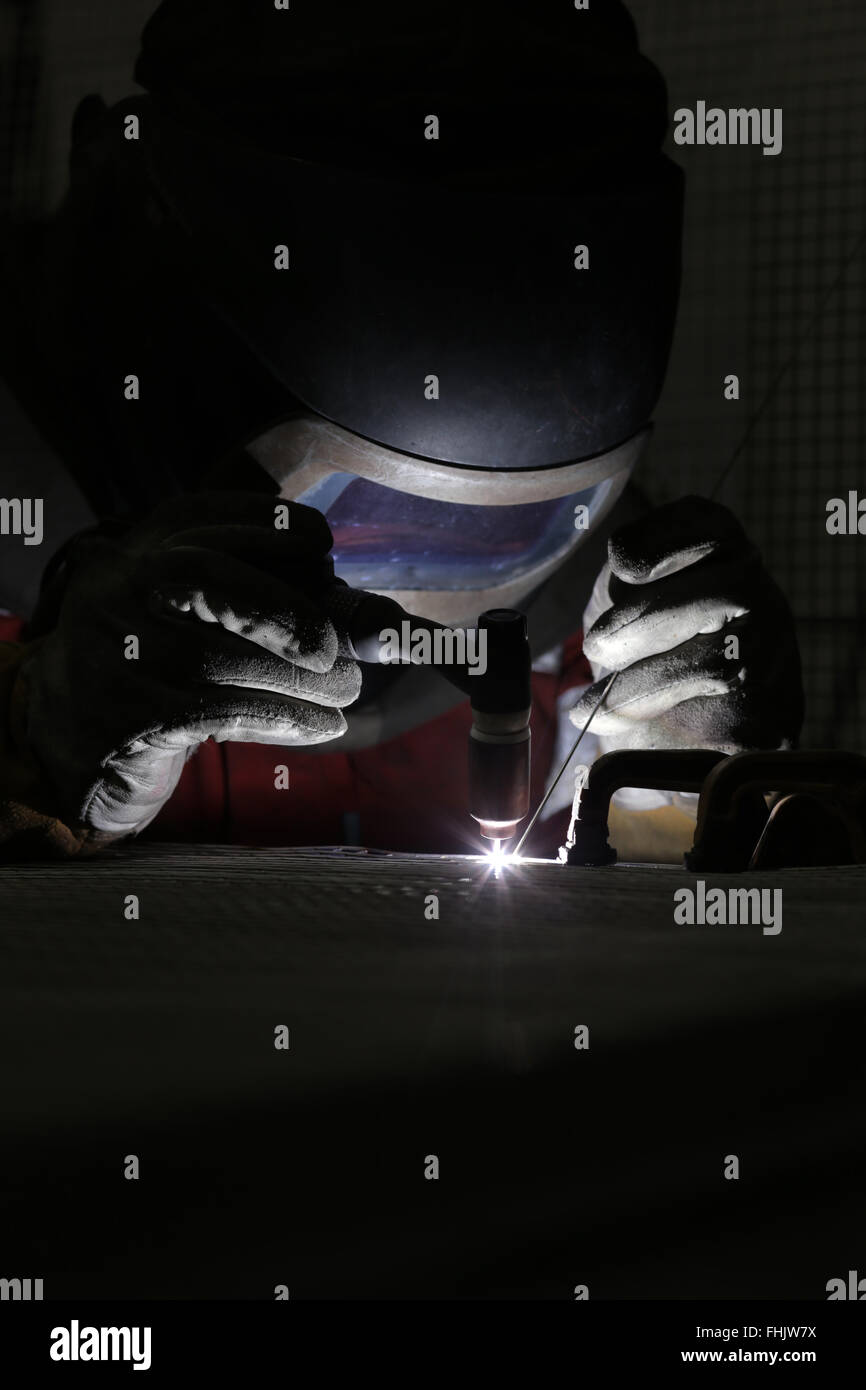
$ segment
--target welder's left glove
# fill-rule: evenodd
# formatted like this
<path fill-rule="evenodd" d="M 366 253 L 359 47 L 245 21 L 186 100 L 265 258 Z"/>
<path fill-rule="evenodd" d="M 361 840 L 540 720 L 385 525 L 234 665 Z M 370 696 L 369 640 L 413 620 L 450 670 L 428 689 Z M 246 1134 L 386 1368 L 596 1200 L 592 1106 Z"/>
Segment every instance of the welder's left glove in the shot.
<path fill-rule="evenodd" d="M 603 687 L 603 678 L 614 669 L 620 673 L 592 725 L 604 751 L 626 748 L 704 748 L 733 753 L 749 749 L 777 749 L 794 745 L 802 724 L 804 705 L 799 654 L 791 610 L 736 518 L 727 508 L 699 497 L 685 497 L 621 528 L 610 537 L 608 563 L 602 568 L 584 617 L 584 648 L 596 679 L 569 715 L 578 728 L 584 724 Z"/>

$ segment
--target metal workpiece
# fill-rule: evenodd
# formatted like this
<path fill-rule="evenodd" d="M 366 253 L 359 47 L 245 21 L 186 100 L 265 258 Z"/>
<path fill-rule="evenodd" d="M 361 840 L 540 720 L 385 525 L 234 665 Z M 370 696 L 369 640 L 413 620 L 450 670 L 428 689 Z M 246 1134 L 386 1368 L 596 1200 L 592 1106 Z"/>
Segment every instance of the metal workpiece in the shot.
<path fill-rule="evenodd" d="M 701 791 L 693 849 L 685 856 L 686 867 L 693 871 L 736 871 L 755 867 L 762 862 L 790 863 L 866 863 L 866 756 L 839 750 L 785 750 L 745 752 L 720 761 L 708 774 Z M 741 831 L 744 806 L 755 798 L 773 795 L 778 799 L 757 836 L 748 844 Z M 809 844 L 801 832 L 793 829 L 794 798 L 808 797 L 813 843 Z M 828 825 L 835 844 L 828 850 L 823 843 Z"/>
<path fill-rule="evenodd" d="M 290 1262 L 293 1299 L 568 1299 L 585 1258 L 592 1292 L 629 1300 L 638 1291 L 675 1299 L 821 1297 L 841 1251 L 866 1248 L 866 1108 L 859 1104 L 866 1033 L 866 955 L 862 948 L 866 868 L 756 874 L 749 886 L 785 889 L 784 930 L 776 937 L 749 926 L 678 926 L 672 907 L 684 873 L 675 866 L 618 866 L 604 874 L 532 861 L 506 865 L 497 880 L 486 858 L 144 843 L 138 841 L 83 864 L 8 865 L 0 876 L 0 1071 L 7 1135 L 0 1157 L 4 1271 L 45 1275 L 46 1298 L 261 1299 Z M 733 1185 L 721 1181 L 720 1105 L 736 1112 L 738 1148 L 750 1156 L 743 1219 L 732 1220 Z M 145 1179 L 119 1194 L 120 1155 L 145 1154 Z M 443 1181 L 424 1182 L 421 1159 L 431 1151 L 443 1156 Z M 284 1022 L 292 1032 L 289 1052 L 274 1052 L 273 1027 Z M 140 895 L 141 923 L 124 919 L 124 895 Z M 590 1026 L 590 1051 L 574 1050 L 575 1025 Z M 50 1100 L 51 1182 L 46 1182 L 46 1097 Z M 438 897 L 439 920 L 424 916 L 429 894 Z M 713 1258 L 694 1259 L 696 1231 Z"/>
<path fill-rule="evenodd" d="M 708 773 L 728 755 L 708 750 L 623 750 L 603 755 L 592 765 L 575 798 L 575 814 L 568 843 L 560 852 L 561 863 L 590 867 L 599 867 L 616 863 L 617 851 L 608 844 L 608 819 L 611 798 L 616 791 L 628 787 L 679 792 L 699 792 Z"/>
<path fill-rule="evenodd" d="M 575 813 L 567 843 L 560 852 L 561 863 L 595 868 L 616 863 L 616 850 L 608 844 L 608 818 L 612 794 L 624 787 L 700 793 L 693 848 L 684 856 L 685 867 L 692 872 L 736 872 L 763 867 L 866 863 L 866 756 L 839 751 L 817 750 L 754 751 L 728 755 L 706 750 L 625 750 L 604 755 L 593 764 L 575 797 Z M 767 803 L 776 798 L 771 812 Z"/>

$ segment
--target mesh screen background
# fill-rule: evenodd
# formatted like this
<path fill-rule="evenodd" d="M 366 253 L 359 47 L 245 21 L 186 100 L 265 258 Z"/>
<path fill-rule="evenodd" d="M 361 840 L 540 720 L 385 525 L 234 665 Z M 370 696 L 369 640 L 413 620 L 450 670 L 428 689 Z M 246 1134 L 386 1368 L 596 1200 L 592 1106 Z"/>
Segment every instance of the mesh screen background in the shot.
<path fill-rule="evenodd" d="M 737 510 L 791 601 L 799 627 L 807 697 L 806 745 L 861 748 L 866 740 L 866 662 L 862 640 L 866 603 L 864 537 L 826 534 L 826 502 L 857 488 L 866 493 L 863 244 L 817 322 L 810 322 L 864 231 L 866 196 L 866 16 L 856 0 L 803 1 L 631 0 L 643 47 L 668 79 L 670 112 L 703 99 L 710 105 L 780 107 L 784 110 L 784 150 L 774 158 L 748 147 L 667 147 L 687 175 L 683 293 L 672 360 L 656 421 L 656 435 L 643 479 L 654 501 L 713 488 L 778 370 L 800 344 L 794 364 L 766 407 L 719 498 Z M 723 378 L 734 371 L 740 378 L 740 401 L 724 401 Z"/>
<path fill-rule="evenodd" d="M 866 21 L 860 0 L 675 0 L 631 0 L 643 47 L 668 81 L 671 111 L 704 100 L 710 105 L 784 108 L 784 148 L 777 158 L 764 157 L 759 148 L 668 147 L 687 174 L 685 258 L 680 318 L 666 388 L 656 416 L 656 437 L 640 478 L 654 502 L 713 487 L 782 362 L 787 359 L 863 230 L 866 175 Z M 829 537 L 825 528 L 827 499 L 866 485 L 864 465 L 863 247 L 835 295 L 800 346 L 796 362 L 764 412 L 720 497 L 739 513 L 792 602 L 799 624 L 807 691 L 806 744 L 862 748 L 866 739 L 866 658 L 861 644 L 866 598 L 863 537 Z M 132 90 L 130 75 L 141 27 L 156 5 L 149 0 L 0 0 L 0 199 L 12 215 L 28 216 L 53 206 L 64 188 L 70 117 L 79 98 L 93 90 L 113 102 Z M 741 400 L 724 401 L 723 378 L 732 371 L 740 376 Z"/>

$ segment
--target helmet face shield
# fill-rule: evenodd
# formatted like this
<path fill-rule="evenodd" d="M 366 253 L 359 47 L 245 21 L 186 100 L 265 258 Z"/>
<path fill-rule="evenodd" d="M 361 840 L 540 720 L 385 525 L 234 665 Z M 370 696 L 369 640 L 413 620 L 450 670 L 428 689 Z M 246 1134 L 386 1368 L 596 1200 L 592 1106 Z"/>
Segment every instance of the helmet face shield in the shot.
<path fill-rule="evenodd" d="M 324 512 L 334 538 L 333 555 L 336 573 L 353 587 L 376 590 L 487 590 L 508 581 L 519 581 L 569 554 L 598 517 L 613 484 L 610 479 L 562 497 L 537 502 L 498 506 L 467 504 L 421 497 L 349 474 L 332 473 L 295 499 Z"/>
<path fill-rule="evenodd" d="M 589 459 L 538 470 L 474 469 L 393 451 L 320 418 L 299 414 L 256 438 L 246 449 L 277 482 L 282 496 L 315 508 L 325 515 L 334 537 L 333 556 L 336 575 L 354 587 L 392 595 L 416 613 L 449 623 L 464 620 L 486 607 L 516 604 L 547 579 L 597 526 L 618 499 L 650 436 L 649 426 L 617 448 Z"/>

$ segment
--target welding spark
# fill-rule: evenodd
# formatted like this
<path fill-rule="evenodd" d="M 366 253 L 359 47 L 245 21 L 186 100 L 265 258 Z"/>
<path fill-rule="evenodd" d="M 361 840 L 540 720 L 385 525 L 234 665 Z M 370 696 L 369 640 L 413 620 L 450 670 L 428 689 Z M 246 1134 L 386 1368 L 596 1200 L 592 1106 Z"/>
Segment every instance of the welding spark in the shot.
<path fill-rule="evenodd" d="M 494 875 L 497 879 L 500 877 L 502 865 L 505 858 L 502 848 L 502 843 L 501 839 L 495 839 L 493 843 L 493 847 L 489 855 L 490 863 L 494 870 Z"/>

